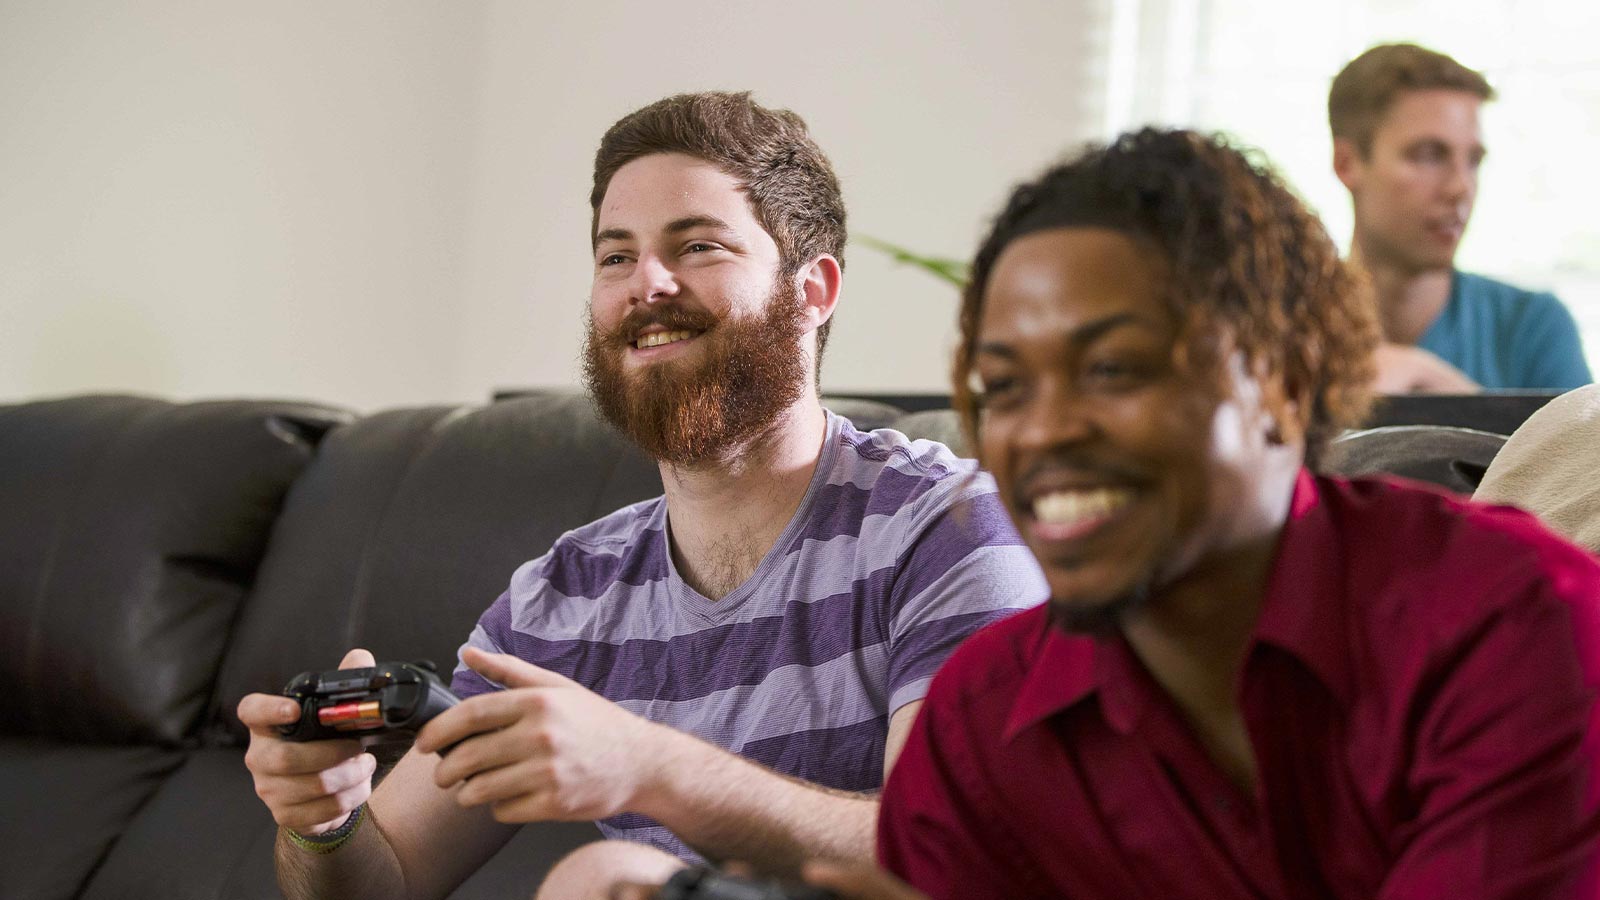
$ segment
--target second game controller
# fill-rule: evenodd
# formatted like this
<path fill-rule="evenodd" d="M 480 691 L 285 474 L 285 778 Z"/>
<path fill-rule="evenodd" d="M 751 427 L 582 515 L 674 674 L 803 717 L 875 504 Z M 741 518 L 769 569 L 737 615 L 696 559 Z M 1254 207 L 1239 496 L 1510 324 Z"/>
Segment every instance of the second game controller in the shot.
<path fill-rule="evenodd" d="M 659 900 L 836 900 L 836 895 L 825 889 L 796 883 L 753 879 L 724 874 L 705 867 L 692 867 L 677 872 L 661 888 L 658 895 Z"/>

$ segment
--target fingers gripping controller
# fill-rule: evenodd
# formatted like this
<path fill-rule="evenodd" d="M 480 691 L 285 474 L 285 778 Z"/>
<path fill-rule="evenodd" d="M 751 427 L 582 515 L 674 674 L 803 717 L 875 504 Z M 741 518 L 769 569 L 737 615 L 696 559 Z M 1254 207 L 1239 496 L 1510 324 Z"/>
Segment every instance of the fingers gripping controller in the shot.
<path fill-rule="evenodd" d="M 302 673 L 289 682 L 282 694 L 301 703 L 301 716 L 297 722 L 278 727 L 285 740 L 298 742 L 417 731 L 429 720 L 462 701 L 439 679 L 431 662 L 421 661 L 414 663 L 395 662 L 379 663 L 373 667 Z"/>

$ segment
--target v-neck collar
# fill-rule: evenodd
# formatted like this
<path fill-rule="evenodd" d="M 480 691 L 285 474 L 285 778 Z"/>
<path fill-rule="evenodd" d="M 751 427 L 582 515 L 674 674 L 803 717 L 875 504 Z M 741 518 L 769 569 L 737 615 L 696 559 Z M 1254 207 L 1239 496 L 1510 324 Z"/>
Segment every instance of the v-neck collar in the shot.
<path fill-rule="evenodd" d="M 729 620 L 734 614 L 767 580 L 788 554 L 788 549 L 809 519 L 818 491 L 827 481 L 836 465 L 841 445 L 841 435 L 847 420 L 824 408 L 826 420 L 825 437 L 813 474 L 806 491 L 785 529 L 769 549 L 751 576 L 718 601 L 708 598 L 685 582 L 676 566 L 671 549 L 667 502 L 661 503 L 656 513 L 659 538 L 663 542 L 668 568 L 668 586 L 673 602 L 687 614 L 710 624 L 720 624 Z"/>

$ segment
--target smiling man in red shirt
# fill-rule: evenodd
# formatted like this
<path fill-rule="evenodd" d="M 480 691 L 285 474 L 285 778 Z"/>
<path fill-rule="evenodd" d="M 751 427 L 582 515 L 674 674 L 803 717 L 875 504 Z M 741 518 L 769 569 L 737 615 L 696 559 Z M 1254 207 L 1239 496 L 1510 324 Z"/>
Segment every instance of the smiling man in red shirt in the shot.
<path fill-rule="evenodd" d="M 1523 514 L 1389 481 L 1339 481 L 1310 474 L 1325 440 L 1363 415 L 1378 333 L 1372 303 L 1345 269 L 1321 225 L 1272 175 L 1235 150 L 1188 132 L 1141 131 L 1057 168 L 1016 191 L 979 252 L 964 303 L 955 384 L 971 436 L 1052 589 L 1053 603 L 989 627 L 963 645 L 939 675 L 882 797 L 879 860 L 917 889 L 937 898 L 1125 897 L 1482 898 L 1594 896 L 1600 747 L 1600 565 Z M 816 871 L 813 876 L 851 896 L 904 896 L 898 888 Z"/>

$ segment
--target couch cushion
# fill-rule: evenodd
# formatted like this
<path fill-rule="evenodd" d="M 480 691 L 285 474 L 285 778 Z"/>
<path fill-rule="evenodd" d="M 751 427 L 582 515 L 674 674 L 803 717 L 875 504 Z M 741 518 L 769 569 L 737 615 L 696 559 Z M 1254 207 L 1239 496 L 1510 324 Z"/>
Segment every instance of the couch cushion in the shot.
<path fill-rule="evenodd" d="M 256 795 L 239 751 L 221 748 L 198 750 L 157 790 L 94 874 L 82 900 L 110 900 L 134 897 L 158 897 L 168 900 L 264 900 L 280 898 L 272 865 L 276 826 Z M 600 836 L 590 823 L 543 823 L 523 828 L 512 842 L 451 897 L 472 898 L 530 896 L 549 867 L 565 853 Z M 32 896 L 1 891 L 0 896 Z"/>
<path fill-rule="evenodd" d="M 545 552 L 561 533 L 626 504 L 661 493 L 656 466 L 597 419 L 588 401 L 576 394 L 556 393 L 506 400 L 479 408 L 429 408 L 383 412 L 332 433 L 287 499 L 221 674 L 215 740 L 240 744 L 245 736 L 232 711 L 246 692 L 277 690 L 298 671 L 334 667 L 349 646 L 367 646 L 381 659 L 431 658 L 446 673 L 479 614 L 505 589 L 516 566 Z"/>
<path fill-rule="evenodd" d="M 498 900 L 531 896 L 550 868 L 563 857 L 580 846 L 601 839 L 598 827 L 588 822 L 547 822 L 523 826 L 511 841 L 455 891 L 450 894 L 450 900 Z"/>
<path fill-rule="evenodd" d="M 312 456 L 316 437 L 348 414 L 305 404 L 242 401 L 178 404 L 144 398 L 100 396 L 0 407 L 0 584 L 0 732 L 102 742 L 180 741 L 194 726 L 210 695 L 219 658 L 286 488 Z"/>
<path fill-rule="evenodd" d="M 1470 493 L 1476 488 L 1486 469 L 1506 440 L 1504 435 L 1448 426 L 1392 426 L 1347 433 L 1331 442 L 1319 468 L 1325 473 L 1347 477 L 1378 474 L 1390 474 L 1422 481 L 1462 493 Z"/>
<path fill-rule="evenodd" d="M 1474 497 L 1480 501 L 1514 505 L 1538 515 L 1547 525 L 1580 545 L 1600 554 L 1600 385 L 1588 385 L 1562 395 L 1532 415 L 1509 439 L 1488 468 Z"/>
<path fill-rule="evenodd" d="M 0 897 L 42 900 L 76 897 L 122 831 L 167 775 L 181 763 L 182 752 L 154 747 L 117 747 L 72 745 L 36 738 L 0 738 L 0 796 L 4 796 L 4 814 L 0 816 Z M 170 852 L 165 856 L 168 868 L 182 865 Z"/>

